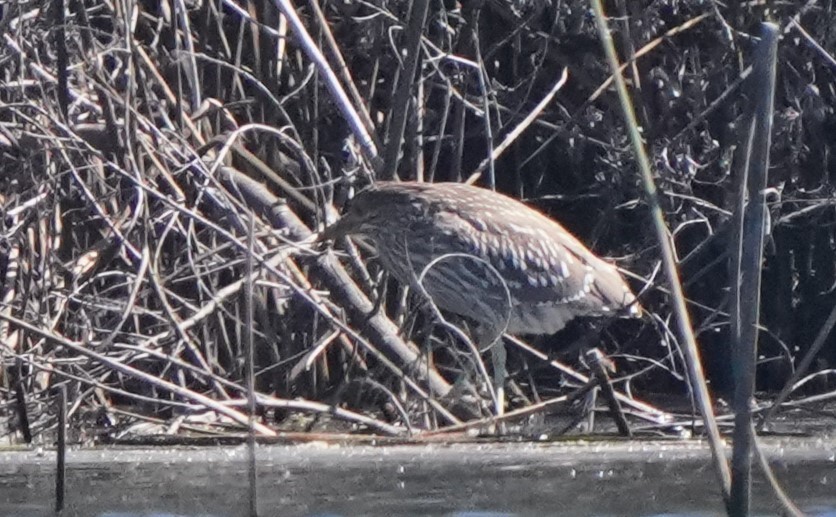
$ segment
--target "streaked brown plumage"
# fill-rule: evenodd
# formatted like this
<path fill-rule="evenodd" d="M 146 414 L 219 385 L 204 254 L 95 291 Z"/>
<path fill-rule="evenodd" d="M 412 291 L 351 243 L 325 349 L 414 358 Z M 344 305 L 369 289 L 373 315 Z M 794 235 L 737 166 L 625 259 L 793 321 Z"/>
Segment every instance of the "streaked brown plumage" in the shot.
<path fill-rule="evenodd" d="M 482 188 L 456 183 L 411 183 L 380 182 L 357 194 L 341 220 L 324 231 L 325 239 L 351 235 L 367 237 L 375 244 L 383 266 L 402 283 L 413 286 L 419 280 L 436 305 L 443 309 L 469 318 L 488 328 L 513 334 L 551 334 L 563 328 L 568 321 L 578 316 L 639 315 L 640 309 L 633 294 L 615 267 L 596 256 L 560 225 L 539 212 L 510 197 Z"/>

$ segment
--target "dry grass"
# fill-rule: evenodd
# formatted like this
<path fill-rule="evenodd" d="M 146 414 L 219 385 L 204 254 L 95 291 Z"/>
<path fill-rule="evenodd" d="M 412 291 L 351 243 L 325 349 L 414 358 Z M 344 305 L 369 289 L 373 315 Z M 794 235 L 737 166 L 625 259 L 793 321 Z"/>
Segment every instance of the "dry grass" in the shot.
<path fill-rule="evenodd" d="M 361 430 L 390 434 L 455 425 L 489 415 L 481 396 L 453 385 L 463 372 L 475 370 L 463 344 L 436 325 L 392 284 L 386 292 L 373 289 L 377 268 L 364 248 L 339 257 L 315 241 L 315 232 L 335 216 L 351 182 L 361 186 L 369 176 L 459 182 L 480 168 L 483 181 L 527 200 L 562 221 L 593 248 L 636 274 L 635 288 L 654 283 L 658 259 L 617 104 L 586 2 L 515 2 L 488 2 L 476 9 L 432 2 L 425 25 L 407 20 L 406 2 L 331 2 L 321 5 L 326 25 L 309 3 L 299 2 L 296 12 L 337 75 L 330 77 L 312 64 L 311 54 L 271 2 L 190 2 L 88 1 L 70 1 L 63 22 L 53 2 L 33 1 L 2 5 L 0 75 L 0 419 L 11 436 L 21 430 L 23 406 L 36 436 L 54 427 L 53 389 L 67 384 L 73 421 L 83 437 L 102 430 L 110 437 L 181 430 L 221 435 L 246 424 L 243 340 L 249 325 L 254 333 L 263 435 L 279 429 Z M 767 5 L 721 8 L 697 1 L 625 3 L 630 12 L 611 11 L 611 23 L 656 172 L 706 365 L 717 394 L 729 392 L 727 240 L 745 103 L 744 80 L 751 57 L 748 29 L 763 18 Z M 763 389 L 779 390 L 824 325 L 836 300 L 832 136 L 836 128 L 836 14 L 815 4 L 805 7 L 789 2 L 774 6 L 768 13 L 783 28 L 772 156 L 772 248 L 764 269 L 760 381 Z M 682 364 L 669 322 L 665 293 L 651 287 L 642 296 L 651 316 L 643 322 L 616 321 L 597 334 L 581 323 L 536 345 L 543 351 L 573 342 L 607 348 L 633 393 L 686 392 Z M 511 356 L 514 410 L 526 415 L 554 404 L 584 378 L 556 360 L 517 348 Z M 819 374 L 803 388 L 812 394 L 832 390 L 833 338 L 813 363 Z M 536 107 L 538 116 L 495 162 L 482 162 Z M 253 324 L 246 323 L 244 297 L 247 280 L 255 283 Z M 253 278 L 245 273 L 250 218 L 255 231 Z M 570 78 L 552 102 L 537 106 L 554 88 L 566 67 Z M 415 55 L 401 50 L 418 44 L 416 81 L 403 72 Z M 639 405 L 646 418 L 657 420 L 661 412 Z M 402 123 L 405 146 L 393 146 Z M 373 136 L 364 148 L 362 143 L 361 126 Z M 345 122 L 348 111 L 358 114 L 354 127 Z M 334 80 L 349 94 L 336 97 Z"/>

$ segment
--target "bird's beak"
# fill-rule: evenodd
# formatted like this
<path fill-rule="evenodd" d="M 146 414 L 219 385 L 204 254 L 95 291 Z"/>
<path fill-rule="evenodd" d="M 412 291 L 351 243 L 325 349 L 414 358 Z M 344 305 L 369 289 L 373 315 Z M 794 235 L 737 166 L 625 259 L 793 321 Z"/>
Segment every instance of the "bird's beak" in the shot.
<path fill-rule="evenodd" d="M 318 241 L 334 241 L 345 235 L 343 231 L 340 226 L 340 221 L 328 226 L 319 234 Z"/>
<path fill-rule="evenodd" d="M 318 240 L 323 241 L 327 240 L 334 241 L 351 234 L 351 230 L 353 223 L 350 214 L 345 214 L 336 222 L 326 227 L 320 234 Z"/>

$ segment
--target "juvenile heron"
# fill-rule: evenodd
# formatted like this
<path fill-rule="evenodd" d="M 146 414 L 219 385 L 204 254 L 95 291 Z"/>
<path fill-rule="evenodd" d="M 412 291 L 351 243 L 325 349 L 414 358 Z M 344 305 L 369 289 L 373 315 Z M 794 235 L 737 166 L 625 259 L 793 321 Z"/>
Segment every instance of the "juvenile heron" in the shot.
<path fill-rule="evenodd" d="M 502 391 L 505 375 L 505 354 L 500 337 L 503 332 L 511 334 L 553 334 L 577 316 L 640 315 L 640 308 L 632 292 L 615 267 L 596 256 L 558 223 L 513 198 L 483 188 L 457 183 L 378 182 L 373 186 L 358 193 L 341 219 L 325 230 L 323 237 L 329 240 L 349 235 L 368 238 L 374 243 L 383 267 L 401 283 L 422 289 L 439 308 L 471 319 L 481 327 L 479 334 L 492 348 L 498 414 L 502 412 Z"/>

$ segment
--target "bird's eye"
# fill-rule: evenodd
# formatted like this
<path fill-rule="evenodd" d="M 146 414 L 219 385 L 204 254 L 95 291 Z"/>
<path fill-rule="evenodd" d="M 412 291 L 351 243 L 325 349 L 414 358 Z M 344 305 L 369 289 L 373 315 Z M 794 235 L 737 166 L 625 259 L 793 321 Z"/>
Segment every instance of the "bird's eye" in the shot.
<path fill-rule="evenodd" d="M 362 217 L 369 214 L 370 210 L 369 201 L 366 190 L 363 189 L 357 190 L 352 186 L 348 197 L 343 206 L 343 215 L 350 212 L 354 216 Z"/>

